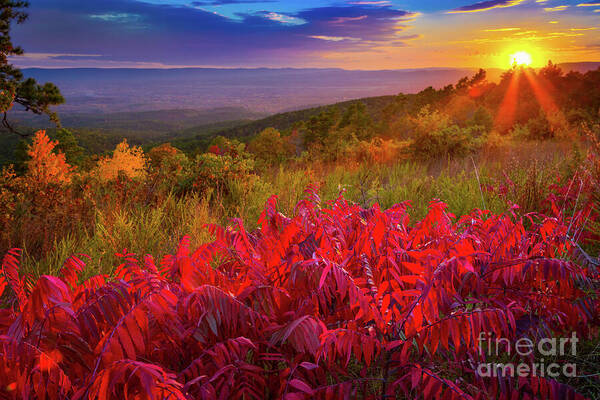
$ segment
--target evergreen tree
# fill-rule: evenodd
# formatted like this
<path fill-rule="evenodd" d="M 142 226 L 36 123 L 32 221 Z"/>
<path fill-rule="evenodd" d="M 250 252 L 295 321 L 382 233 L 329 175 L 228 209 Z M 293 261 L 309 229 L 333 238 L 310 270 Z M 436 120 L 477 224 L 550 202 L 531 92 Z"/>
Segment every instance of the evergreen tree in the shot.
<path fill-rule="evenodd" d="M 55 148 L 65 154 L 66 160 L 69 164 L 78 166 L 82 165 L 85 157 L 85 153 L 84 149 L 80 146 L 76 138 L 72 132 L 66 129 L 61 128 L 53 135 L 53 139 L 58 141 Z"/>
<path fill-rule="evenodd" d="M 64 103 L 64 99 L 56 86 L 51 83 L 39 84 L 32 78 L 25 79 L 21 70 L 9 63 L 9 57 L 24 54 L 23 48 L 13 45 L 10 33 L 12 23 L 22 24 L 27 18 L 27 14 L 23 10 L 30 5 L 27 1 L 13 0 L 0 0 L 0 111 L 3 115 L 2 124 L 5 130 L 24 136 L 28 135 L 19 132 L 10 124 L 7 118 L 7 113 L 16 103 L 22 106 L 26 111 L 30 111 L 36 114 L 45 114 L 59 126 L 59 120 L 57 114 L 50 110 L 50 106 Z"/>
<path fill-rule="evenodd" d="M 338 121 L 339 117 L 339 109 L 333 108 L 326 111 L 322 111 L 319 115 L 311 117 L 307 122 L 305 126 L 304 142 L 305 148 L 309 148 L 314 145 L 324 145 L 325 140 Z"/>
<path fill-rule="evenodd" d="M 373 122 L 367 111 L 366 105 L 362 102 L 356 102 L 349 106 L 343 115 L 340 124 L 340 128 L 351 127 L 358 139 L 365 140 L 370 139 L 372 135 Z"/>
<path fill-rule="evenodd" d="M 479 106 L 475 111 L 472 116 L 467 123 L 468 126 L 478 126 L 482 127 L 485 133 L 489 133 L 492 129 L 494 124 L 494 120 L 492 115 L 484 106 Z"/>

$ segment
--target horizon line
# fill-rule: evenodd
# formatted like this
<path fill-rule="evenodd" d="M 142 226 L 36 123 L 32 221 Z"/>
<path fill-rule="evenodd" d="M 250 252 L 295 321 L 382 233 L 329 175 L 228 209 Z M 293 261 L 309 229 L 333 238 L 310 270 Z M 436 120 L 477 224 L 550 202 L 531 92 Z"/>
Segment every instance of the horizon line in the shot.
<path fill-rule="evenodd" d="M 460 67 L 456 66 L 442 66 L 390 68 L 378 69 L 360 69 L 336 67 L 270 67 L 266 66 L 262 67 L 245 67 L 215 66 L 140 66 L 136 67 L 130 66 L 55 66 L 22 66 L 14 65 L 21 70 L 33 69 L 52 70 L 86 69 L 89 70 L 187 70 L 194 69 L 217 70 L 315 70 L 335 70 L 361 72 L 407 71 L 412 70 L 441 70 L 448 69 L 463 70 L 467 69 L 502 70 L 510 70 L 510 67 L 484 67 L 464 66 Z M 553 63 L 554 65 L 575 64 L 600 64 L 600 60 L 596 61 L 580 61 Z M 544 68 L 547 64 L 540 66 L 530 68 L 537 69 Z"/>

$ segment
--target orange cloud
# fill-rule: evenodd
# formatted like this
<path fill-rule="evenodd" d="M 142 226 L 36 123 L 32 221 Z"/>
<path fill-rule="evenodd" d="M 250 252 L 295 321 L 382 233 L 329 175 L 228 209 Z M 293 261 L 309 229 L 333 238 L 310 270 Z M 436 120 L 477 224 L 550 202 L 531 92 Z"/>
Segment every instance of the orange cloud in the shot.
<path fill-rule="evenodd" d="M 486 29 L 483 31 L 487 32 L 500 32 L 517 31 L 521 29 L 522 28 L 514 27 L 506 27 L 508 28 L 504 28 Z"/>

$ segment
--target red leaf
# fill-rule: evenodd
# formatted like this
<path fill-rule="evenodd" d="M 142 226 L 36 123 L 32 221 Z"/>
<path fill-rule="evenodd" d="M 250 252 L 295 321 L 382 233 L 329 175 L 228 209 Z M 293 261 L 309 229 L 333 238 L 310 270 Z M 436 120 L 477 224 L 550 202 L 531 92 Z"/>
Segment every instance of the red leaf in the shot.
<path fill-rule="evenodd" d="M 313 389 L 304 382 L 298 379 L 292 379 L 289 383 L 290 385 L 299 390 L 309 395 L 313 395 L 314 392 Z"/>

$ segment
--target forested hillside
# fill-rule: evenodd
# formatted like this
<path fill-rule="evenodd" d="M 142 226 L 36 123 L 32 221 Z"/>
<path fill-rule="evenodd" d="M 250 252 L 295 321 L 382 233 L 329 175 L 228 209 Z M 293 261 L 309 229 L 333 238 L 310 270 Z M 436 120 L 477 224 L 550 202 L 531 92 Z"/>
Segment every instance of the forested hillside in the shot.
<path fill-rule="evenodd" d="M 61 115 L 61 122 L 64 127 L 75 135 L 79 143 L 88 155 L 99 154 L 111 151 L 125 137 L 133 144 L 147 146 L 171 140 L 180 140 L 191 138 L 209 140 L 218 132 L 239 125 L 243 125 L 254 119 L 261 118 L 264 114 L 250 112 L 246 109 L 229 107 L 209 110 L 161 110 L 138 112 L 75 114 L 67 114 Z M 18 149 L 22 138 L 17 135 L 1 135 L 0 140 L 0 165 L 6 165 L 20 161 L 21 154 Z M 24 132 L 35 132 L 40 127 L 48 125 L 47 118 L 22 111 L 13 111 L 9 117 L 19 121 L 19 129 Z M 56 128 L 52 127 L 46 130 L 52 137 L 56 136 Z"/>

